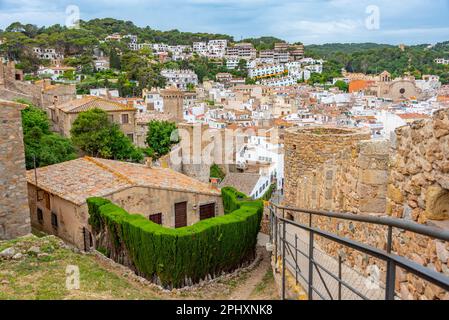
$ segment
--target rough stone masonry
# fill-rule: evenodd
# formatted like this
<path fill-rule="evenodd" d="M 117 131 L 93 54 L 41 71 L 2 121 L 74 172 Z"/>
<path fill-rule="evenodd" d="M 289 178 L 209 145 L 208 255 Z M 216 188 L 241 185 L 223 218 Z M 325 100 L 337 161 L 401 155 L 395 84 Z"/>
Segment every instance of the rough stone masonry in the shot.
<path fill-rule="evenodd" d="M 449 109 L 443 109 L 435 113 L 431 119 L 423 120 L 397 129 L 393 140 L 370 140 L 370 135 L 362 131 L 331 128 L 294 128 L 287 130 L 285 137 L 285 161 L 286 171 L 284 205 L 302 208 L 381 216 L 387 215 L 443 228 L 449 228 Z M 417 263 L 449 276 L 449 244 L 444 242 L 401 230 L 393 229 L 393 252 L 410 259 Z M 385 227 L 316 216 L 313 220 L 313 225 L 330 232 L 385 250 L 387 239 Z M 449 293 L 436 286 L 419 279 L 402 269 L 397 267 L 396 291 L 401 299 L 449 299 Z M 341 255 L 346 264 L 364 276 L 369 276 L 370 266 L 377 265 L 380 269 L 383 283 L 386 275 L 385 263 L 360 252 L 342 247 L 336 243 L 317 237 L 318 244 L 327 254 L 335 258 Z M 286 217 L 305 224 L 308 223 L 308 215 L 292 212 L 285 212 Z"/>
<path fill-rule="evenodd" d="M 17 103 L 0 100 L 0 240 L 16 238 L 31 233 L 30 218 L 30 214 L 28 205 L 25 160 L 21 119 L 21 111 L 25 106 Z"/>

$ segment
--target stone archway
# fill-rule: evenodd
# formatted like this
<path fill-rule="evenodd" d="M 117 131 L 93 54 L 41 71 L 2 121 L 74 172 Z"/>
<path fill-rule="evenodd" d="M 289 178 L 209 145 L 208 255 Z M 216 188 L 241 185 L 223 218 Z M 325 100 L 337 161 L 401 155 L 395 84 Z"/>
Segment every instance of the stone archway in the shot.
<path fill-rule="evenodd" d="M 426 209 L 425 214 L 428 219 L 437 220 L 444 220 L 449 219 L 449 190 L 444 189 L 439 186 L 433 186 L 428 188 L 426 195 Z"/>

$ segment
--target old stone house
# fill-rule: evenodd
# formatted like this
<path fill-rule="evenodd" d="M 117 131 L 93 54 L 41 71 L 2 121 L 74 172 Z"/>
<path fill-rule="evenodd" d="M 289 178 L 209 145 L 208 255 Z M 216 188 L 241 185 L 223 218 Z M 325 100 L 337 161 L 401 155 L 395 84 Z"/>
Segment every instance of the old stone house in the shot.
<path fill-rule="evenodd" d="M 49 116 L 52 121 L 54 130 L 67 137 L 69 137 L 73 122 L 74 122 L 80 113 L 97 108 L 107 112 L 109 119 L 113 122 L 118 124 L 123 133 L 129 137 L 135 143 L 135 117 L 137 109 L 133 107 L 103 98 L 94 96 L 86 96 L 82 98 L 69 101 L 65 103 L 49 107 Z"/>
<path fill-rule="evenodd" d="M 220 190 L 208 184 L 203 183 L 169 169 L 151 167 L 147 165 L 135 164 L 103 159 L 85 157 L 76 160 L 37 169 L 35 174 L 34 169 L 27 172 L 29 202 L 31 213 L 31 222 L 33 227 L 46 233 L 55 235 L 83 250 L 89 249 L 92 245 L 88 220 L 89 216 L 86 199 L 95 196 L 109 199 L 132 214 L 141 214 L 149 219 L 166 227 L 177 228 L 192 225 L 203 219 L 209 218 L 223 214 L 223 208 Z"/>
<path fill-rule="evenodd" d="M 138 113 L 136 115 L 136 127 L 135 144 L 139 147 L 143 148 L 147 147 L 146 141 L 149 128 L 149 123 L 152 121 L 165 121 L 174 122 L 177 120 L 170 115 L 153 111 L 152 112 Z"/>

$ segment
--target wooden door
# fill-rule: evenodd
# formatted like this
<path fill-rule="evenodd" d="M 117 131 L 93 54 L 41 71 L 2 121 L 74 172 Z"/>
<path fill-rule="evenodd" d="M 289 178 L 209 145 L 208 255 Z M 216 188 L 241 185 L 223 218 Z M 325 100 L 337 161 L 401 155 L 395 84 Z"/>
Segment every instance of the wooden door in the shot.
<path fill-rule="evenodd" d="M 187 202 L 181 202 L 183 203 L 179 203 L 175 204 L 175 228 L 179 228 L 187 226 Z"/>
<path fill-rule="evenodd" d="M 208 204 L 200 206 L 200 220 L 204 220 L 209 219 L 215 217 L 215 205 L 213 202 L 212 204 Z"/>

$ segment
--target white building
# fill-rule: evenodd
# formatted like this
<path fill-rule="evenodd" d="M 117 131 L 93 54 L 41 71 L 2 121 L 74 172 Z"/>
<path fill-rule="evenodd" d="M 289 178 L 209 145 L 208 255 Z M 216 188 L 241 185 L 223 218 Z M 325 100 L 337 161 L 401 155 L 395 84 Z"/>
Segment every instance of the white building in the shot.
<path fill-rule="evenodd" d="M 64 59 L 64 55 L 60 53 L 57 52 L 56 49 L 52 48 L 44 48 L 37 47 L 33 48 L 33 51 L 38 58 L 44 60 L 51 60 L 52 62 Z"/>
<path fill-rule="evenodd" d="M 246 59 L 236 58 L 230 58 L 226 59 L 226 67 L 231 70 L 237 68 L 240 61 L 240 60 L 244 60 Z M 254 60 L 246 60 L 246 68 L 248 69 L 255 68 L 256 66 L 256 61 Z"/>
<path fill-rule="evenodd" d="M 207 56 L 208 50 L 208 44 L 205 42 L 194 42 L 193 45 L 193 52 L 194 52 L 201 56 Z"/>
<path fill-rule="evenodd" d="M 263 133 L 257 133 L 250 135 L 246 144 L 245 143 L 236 155 L 237 168 L 246 168 L 249 166 L 256 164 L 261 166 L 259 172 L 260 176 L 265 178 L 263 184 L 264 188 L 260 189 L 260 185 L 256 188 L 254 188 L 254 195 L 261 198 L 271 184 L 275 184 L 280 191 L 283 187 L 284 179 L 284 158 L 283 145 L 279 143 L 278 137 L 272 135 L 276 134 L 274 129 L 271 129 Z M 269 186 L 266 185 L 266 181 L 269 181 Z"/>
<path fill-rule="evenodd" d="M 438 58 L 434 60 L 436 62 L 434 63 L 448 65 L 449 63 L 449 59 L 439 58 Z"/>
<path fill-rule="evenodd" d="M 152 50 L 157 53 L 166 52 L 168 52 L 168 45 L 163 43 L 156 43 L 152 44 Z"/>
<path fill-rule="evenodd" d="M 178 89 L 185 90 L 187 89 L 188 84 L 191 84 L 197 86 L 198 84 L 198 76 L 191 70 L 186 69 L 186 70 L 165 69 L 161 71 L 161 75 L 167 79 L 167 83 L 172 86 L 176 86 Z"/>
<path fill-rule="evenodd" d="M 117 98 L 120 96 L 118 90 L 111 90 L 107 88 L 96 88 L 94 89 L 90 89 L 90 95 L 93 96 L 103 97 L 112 98 Z"/>
<path fill-rule="evenodd" d="M 164 112 L 164 101 L 162 97 L 158 91 L 154 91 L 154 90 L 151 91 L 144 89 L 142 93 L 146 105 L 147 111 L 153 110 L 161 113 Z"/>
<path fill-rule="evenodd" d="M 108 59 L 101 58 L 94 61 L 95 70 L 102 71 L 110 69 L 110 63 Z"/>
<path fill-rule="evenodd" d="M 249 76 L 252 78 L 256 78 L 271 77 L 282 74 L 286 71 L 284 65 L 282 64 L 274 64 L 270 65 L 264 65 L 257 67 L 249 69 Z"/>
<path fill-rule="evenodd" d="M 267 86 L 271 86 L 275 87 L 280 86 L 290 86 L 295 85 L 298 83 L 298 79 L 294 77 L 290 76 L 285 76 L 287 77 L 274 78 L 270 79 L 262 80 L 262 84 Z"/>
<path fill-rule="evenodd" d="M 212 40 L 208 42 L 207 48 L 208 56 L 211 58 L 222 58 L 225 56 L 226 52 L 227 44 L 227 40 Z"/>
<path fill-rule="evenodd" d="M 226 50 L 226 57 L 229 58 L 234 58 L 247 60 L 251 60 L 255 59 L 257 55 L 257 51 L 251 43 L 238 43 L 231 47 L 227 47 Z"/>
<path fill-rule="evenodd" d="M 42 66 L 38 69 L 37 74 L 41 76 L 47 76 L 51 77 L 52 80 L 57 80 L 62 77 L 67 73 L 65 72 L 72 72 L 74 73 L 76 69 L 72 67 L 63 67 L 59 66 L 53 67 L 42 67 Z"/>

